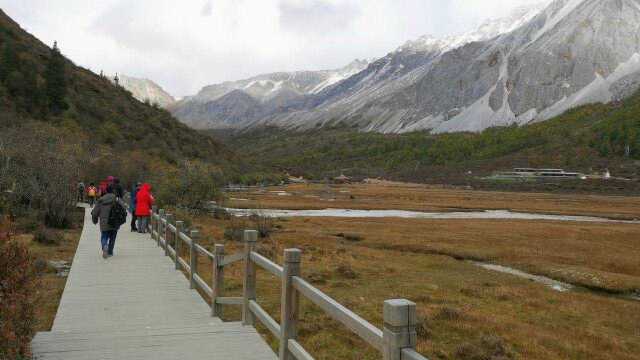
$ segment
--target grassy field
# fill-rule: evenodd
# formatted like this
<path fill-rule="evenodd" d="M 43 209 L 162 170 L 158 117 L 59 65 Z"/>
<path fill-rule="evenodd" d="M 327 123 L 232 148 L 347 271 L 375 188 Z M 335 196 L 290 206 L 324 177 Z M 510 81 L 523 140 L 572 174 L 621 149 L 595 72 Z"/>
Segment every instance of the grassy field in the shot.
<path fill-rule="evenodd" d="M 16 240 L 24 244 L 26 244 L 35 262 L 41 262 L 43 265 L 39 276 L 38 293 L 35 295 L 37 300 L 36 307 L 36 316 L 35 331 L 49 331 L 53 324 L 66 282 L 67 278 L 58 276 L 55 269 L 49 265 L 45 265 L 49 261 L 64 261 L 71 264 L 80 238 L 81 230 L 80 226 L 73 229 L 60 232 L 61 237 L 59 243 L 52 245 L 44 245 L 34 240 L 34 235 L 30 233 L 24 233 L 16 236 Z M 80 220 L 76 222 L 81 225 L 82 213 L 79 212 L 76 217 Z"/>
<path fill-rule="evenodd" d="M 420 319 L 418 350 L 433 359 L 636 359 L 640 348 L 640 302 L 589 291 L 556 292 L 543 285 L 509 275 L 481 269 L 463 260 L 476 259 L 504 265 L 609 292 L 627 292 L 640 289 L 640 226 L 625 224 L 577 223 L 541 221 L 291 218 L 275 220 L 269 237 L 261 240 L 260 252 L 281 263 L 284 248 L 297 247 L 303 250 L 303 277 L 377 326 L 382 326 L 382 304 L 385 299 L 406 298 L 417 302 Z M 484 209 L 489 208 L 626 218 L 640 218 L 640 203 L 635 198 L 475 192 L 463 190 L 385 183 L 372 185 L 346 185 L 340 186 L 302 185 L 233 194 L 238 206 L 252 207 L 256 204 L 266 208 L 336 208 L 432 210 Z M 306 348 L 318 359 L 378 359 L 376 352 L 308 302 L 303 302 L 301 338 Z M 279 283 L 267 273 L 258 275 L 259 301 L 275 318 L 279 319 Z M 202 228 L 207 246 L 220 242 L 226 228 L 256 226 L 249 222 L 239 225 L 237 220 L 219 220 L 204 217 L 195 219 Z M 242 268 L 237 266 L 228 271 L 226 289 L 229 296 L 240 294 Z M 203 260 L 199 270 L 206 279 L 210 279 L 210 265 Z M 226 240 L 228 254 L 238 250 L 242 244 Z M 225 316 L 230 320 L 238 320 L 239 311 L 231 308 Z M 279 195 L 272 191 L 285 191 L 292 195 Z M 278 344 L 263 331 L 273 346 Z"/>

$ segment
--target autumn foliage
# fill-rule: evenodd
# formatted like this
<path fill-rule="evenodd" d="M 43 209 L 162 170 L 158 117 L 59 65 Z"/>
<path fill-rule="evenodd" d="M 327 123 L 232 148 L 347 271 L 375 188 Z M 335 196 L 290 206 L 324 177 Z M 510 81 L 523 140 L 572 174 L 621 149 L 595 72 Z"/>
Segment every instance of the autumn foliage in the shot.
<path fill-rule="evenodd" d="M 32 259 L 28 249 L 11 238 L 10 223 L 7 219 L 0 219 L 0 360 L 10 360 L 27 358 L 29 354 L 29 344 L 32 337 L 35 319 L 34 309 L 36 286 L 36 274 L 32 265 Z"/>

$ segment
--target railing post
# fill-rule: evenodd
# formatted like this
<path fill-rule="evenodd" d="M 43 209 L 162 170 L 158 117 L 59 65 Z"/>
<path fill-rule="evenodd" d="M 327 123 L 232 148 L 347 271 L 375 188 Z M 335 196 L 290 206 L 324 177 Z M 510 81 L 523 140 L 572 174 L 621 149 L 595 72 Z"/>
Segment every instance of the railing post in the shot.
<path fill-rule="evenodd" d="M 169 226 L 173 221 L 174 217 L 173 214 L 166 214 L 166 218 L 165 235 L 165 242 L 164 244 L 165 256 L 169 256 L 169 240 L 171 232 L 169 228 Z"/>
<path fill-rule="evenodd" d="M 246 230 L 243 235 L 245 246 L 245 268 L 243 284 L 243 297 L 242 320 L 243 325 L 255 325 L 255 318 L 249 307 L 249 300 L 256 300 L 256 270 L 255 265 L 251 259 L 250 254 L 255 250 L 258 234 L 258 232 L 254 230 Z"/>
<path fill-rule="evenodd" d="M 299 312 L 299 294 L 294 288 L 292 282 L 292 276 L 300 276 L 301 251 L 298 249 L 286 249 L 284 253 L 284 260 L 281 295 L 281 335 L 279 351 L 279 360 L 296 360 L 294 356 L 288 351 L 288 339 L 297 339 L 297 327 Z"/>
<path fill-rule="evenodd" d="M 415 349 L 417 340 L 416 325 L 417 320 L 416 311 L 416 304 L 403 298 L 384 301 L 383 316 L 384 320 L 383 335 L 383 360 L 401 360 L 401 350 L 407 348 Z"/>
<path fill-rule="evenodd" d="M 157 220 L 155 217 L 158 213 L 158 209 L 156 205 L 153 205 L 152 207 L 152 211 L 151 216 L 149 220 L 149 225 L 151 229 L 151 232 L 150 230 L 152 240 L 154 240 L 156 239 L 153 234 L 154 230 L 158 231 L 157 230 Z"/>
<path fill-rule="evenodd" d="M 222 304 L 216 303 L 217 298 L 222 297 L 224 288 L 224 266 L 221 264 L 224 260 L 225 246 L 221 244 L 216 244 L 215 246 L 213 266 L 212 287 L 213 292 L 211 302 L 212 316 L 216 317 L 221 318 L 223 314 L 223 308 Z"/>
<path fill-rule="evenodd" d="M 195 290 L 196 286 L 194 276 L 197 272 L 197 251 L 195 246 L 198 241 L 200 235 L 198 230 L 192 230 L 190 234 L 192 239 L 189 250 L 190 262 L 190 288 Z"/>
<path fill-rule="evenodd" d="M 161 241 L 164 234 L 164 225 L 163 220 L 165 217 L 165 210 L 160 208 L 159 212 L 158 227 L 158 232 L 157 245 L 161 247 Z"/>
<path fill-rule="evenodd" d="M 176 221 L 176 227 L 174 247 L 175 253 L 174 264 L 175 262 L 175 269 L 178 270 L 180 269 L 178 258 L 179 259 L 179 246 L 181 239 L 180 240 L 180 235 L 182 232 L 184 228 L 184 222 L 182 221 Z"/>

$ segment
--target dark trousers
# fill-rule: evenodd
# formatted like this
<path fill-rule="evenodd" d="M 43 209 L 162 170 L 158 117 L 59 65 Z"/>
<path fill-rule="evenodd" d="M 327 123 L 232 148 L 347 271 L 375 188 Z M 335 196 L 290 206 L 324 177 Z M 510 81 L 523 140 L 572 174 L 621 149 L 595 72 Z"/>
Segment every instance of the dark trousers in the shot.
<path fill-rule="evenodd" d="M 132 232 L 137 231 L 136 223 L 137 221 L 137 215 L 136 217 L 135 212 L 132 213 L 131 230 Z"/>
<path fill-rule="evenodd" d="M 119 231 L 115 230 L 112 230 L 108 231 L 103 231 L 101 234 L 101 241 L 102 249 L 108 248 L 108 253 L 109 255 L 113 255 L 113 250 L 114 250 L 117 233 Z"/>

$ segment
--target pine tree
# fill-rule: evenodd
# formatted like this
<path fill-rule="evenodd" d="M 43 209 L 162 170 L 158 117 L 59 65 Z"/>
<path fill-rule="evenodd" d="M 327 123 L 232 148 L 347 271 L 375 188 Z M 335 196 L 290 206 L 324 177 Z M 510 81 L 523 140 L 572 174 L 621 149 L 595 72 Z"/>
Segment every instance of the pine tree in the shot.
<path fill-rule="evenodd" d="M 2 52 L 0 56 L 0 81 L 6 81 L 10 74 L 14 71 L 18 69 L 19 61 L 17 54 L 14 47 L 11 43 L 7 41 L 4 44 L 2 48 Z"/>
<path fill-rule="evenodd" d="M 65 100 L 67 89 L 65 65 L 65 60 L 59 50 L 56 42 L 55 42 L 50 55 L 45 74 L 46 86 L 46 93 L 50 111 L 54 114 L 60 114 L 68 108 L 68 105 Z"/>

